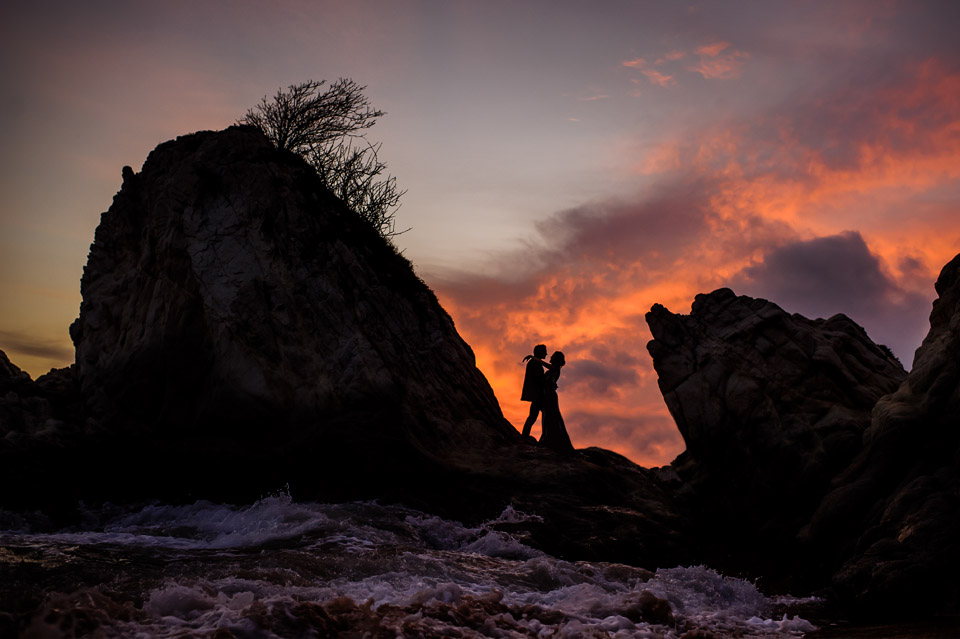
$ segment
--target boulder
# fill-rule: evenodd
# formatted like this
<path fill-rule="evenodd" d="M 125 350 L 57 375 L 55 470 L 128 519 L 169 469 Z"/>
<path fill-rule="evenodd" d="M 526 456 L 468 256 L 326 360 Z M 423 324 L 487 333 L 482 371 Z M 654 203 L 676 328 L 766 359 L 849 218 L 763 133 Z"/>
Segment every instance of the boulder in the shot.
<path fill-rule="evenodd" d="M 930 316 L 930 331 L 917 351 L 912 370 L 897 391 L 881 399 L 873 410 L 872 421 L 864 435 L 865 447 L 835 481 L 833 490 L 825 497 L 800 537 L 811 549 L 831 562 L 845 561 L 833 580 L 839 595 L 869 614 L 960 614 L 960 589 L 956 577 L 960 569 L 960 254 L 943 268 L 935 285 L 938 296 Z"/>
<path fill-rule="evenodd" d="M 648 345 L 664 399 L 688 448 L 673 464 L 704 528 L 713 531 L 714 554 L 729 555 L 732 564 L 743 563 L 743 553 L 755 553 L 765 563 L 773 549 L 786 547 L 829 489 L 830 480 L 848 465 L 861 448 L 862 437 L 870 422 L 871 410 L 880 397 L 898 388 L 906 373 L 888 349 L 875 345 L 858 325 L 844 315 L 814 320 L 788 313 L 770 301 L 735 295 L 729 288 L 696 296 L 689 315 L 674 314 L 658 304 L 645 316 L 654 338 Z"/>

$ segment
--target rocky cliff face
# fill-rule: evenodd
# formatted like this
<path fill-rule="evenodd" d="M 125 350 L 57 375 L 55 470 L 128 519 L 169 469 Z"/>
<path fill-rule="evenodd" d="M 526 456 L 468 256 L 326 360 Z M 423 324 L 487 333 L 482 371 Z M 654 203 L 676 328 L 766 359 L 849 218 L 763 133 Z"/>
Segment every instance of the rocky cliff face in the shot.
<path fill-rule="evenodd" d="M 733 563 L 744 562 L 744 553 L 755 553 L 761 569 L 792 540 L 827 491 L 831 479 L 848 465 L 861 448 L 861 439 L 870 422 L 871 410 L 879 398 L 896 389 L 906 374 L 890 352 L 875 345 L 860 327 L 843 315 L 814 320 L 787 313 L 770 301 L 736 295 L 727 288 L 696 297 L 689 315 L 674 314 L 658 304 L 646 315 L 654 340 L 648 344 L 664 398 L 688 447 L 674 464 L 703 526 L 719 526 L 713 552 L 734 552 Z"/>
<path fill-rule="evenodd" d="M 834 481 L 834 489 L 827 495 L 801 536 L 818 554 L 846 561 L 833 580 L 840 593 L 865 607 L 899 612 L 921 611 L 960 614 L 960 588 L 955 577 L 960 569 L 960 254 L 943 268 L 935 285 L 938 296 L 930 316 L 930 330 L 916 354 L 913 368 L 897 391 L 880 399 L 873 411 L 872 421 L 864 436 L 864 448 L 845 472 Z"/>
<path fill-rule="evenodd" d="M 489 448 L 513 433 L 471 352 L 430 290 L 415 276 L 409 263 L 320 184 L 312 170 L 293 154 L 277 152 L 255 128 L 235 127 L 222 132 L 197 133 L 157 147 L 137 175 L 125 168 L 123 187 L 101 220 L 81 283 L 82 307 L 70 331 L 76 347 L 76 372 L 90 411 L 108 429 L 148 443 L 182 464 L 186 482 L 209 487 L 214 476 L 223 472 L 222 491 L 229 494 L 231 481 L 277 489 L 289 480 L 295 490 L 313 491 L 318 482 L 309 478 L 336 476 L 346 492 L 372 468 L 402 472 L 408 466 L 443 466 L 447 455 L 469 447 Z M 239 463 L 249 480 L 229 476 Z M 208 468 L 222 458 L 222 468 Z"/>

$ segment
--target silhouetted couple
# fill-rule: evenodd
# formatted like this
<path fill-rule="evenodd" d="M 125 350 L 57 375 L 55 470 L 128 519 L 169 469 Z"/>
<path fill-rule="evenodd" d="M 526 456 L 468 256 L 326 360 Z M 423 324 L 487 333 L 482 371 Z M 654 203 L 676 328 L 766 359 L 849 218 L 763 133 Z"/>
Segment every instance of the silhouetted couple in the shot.
<path fill-rule="evenodd" d="M 549 362 L 545 361 L 548 349 L 542 344 L 535 347 L 532 355 L 527 355 L 524 359 L 527 363 L 521 396 L 521 400 L 531 402 L 529 415 L 523 426 L 522 434 L 525 438 L 530 435 L 531 427 L 542 412 L 542 432 L 539 445 L 561 452 L 573 452 L 574 448 L 567 433 L 558 403 L 557 388 L 561 370 L 565 363 L 564 354 L 559 351 L 553 352 Z"/>

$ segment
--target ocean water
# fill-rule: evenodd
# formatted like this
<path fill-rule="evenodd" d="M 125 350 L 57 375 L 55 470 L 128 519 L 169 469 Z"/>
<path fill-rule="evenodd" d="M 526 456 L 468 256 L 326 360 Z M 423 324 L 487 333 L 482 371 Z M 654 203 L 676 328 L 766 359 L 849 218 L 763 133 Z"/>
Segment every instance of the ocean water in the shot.
<path fill-rule="evenodd" d="M 0 572 L 4 580 L 0 632 L 23 637 L 168 637 L 172 638 L 409 637 L 600 637 L 625 638 L 799 637 L 817 628 L 794 612 L 816 601 L 766 596 L 753 583 L 722 575 L 704 566 L 682 566 L 654 571 L 619 564 L 565 561 L 540 552 L 502 529 L 530 517 L 508 507 L 497 519 L 472 527 L 406 508 L 368 502 L 343 504 L 300 503 L 280 494 L 243 507 L 201 502 L 183 506 L 152 505 L 134 510 L 107 508 L 89 512 L 80 528 L 44 532 L 43 520 L 0 513 Z"/>

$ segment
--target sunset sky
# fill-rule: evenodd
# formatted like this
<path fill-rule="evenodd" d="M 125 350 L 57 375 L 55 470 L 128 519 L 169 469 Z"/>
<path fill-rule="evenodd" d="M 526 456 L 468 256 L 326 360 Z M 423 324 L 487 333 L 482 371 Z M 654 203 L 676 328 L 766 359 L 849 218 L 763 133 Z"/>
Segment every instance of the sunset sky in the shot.
<path fill-rule="evenodd" d="M 845 312 L 909 366 L 925 333 L 937 273 L 960 249 L 960 2 L 888 1 L 497 1 L 254 1 L 5 2 L 0 11 L 0 349 L 34 377 L 74 360 L 67 328 L 79 312 L 79 280 L 98 220 L 119 188 L 124 164 L 138 170 L 155 145 L 184 133 L 227 127 L 264 95 L 303 80 L 348 77 L 365 86 L 374 106 L 388 112 L 369 133 L 405 194 L 397 226 L 412 229 L 396 242 L 447 308 L 497 393 L 505 414 L 519 429 L 527 406 L 519 401 L 521 359 L 539 341 L 567 354 L 559 399 L 574 445 L 609 447 L 644 465 L 666 464 L 684 447 L 664 404 L 646 348 L 650 335 L 642 316 L 656 302 L 686 314 L 695 294 L 725 286 L 813 318 Z"/>

